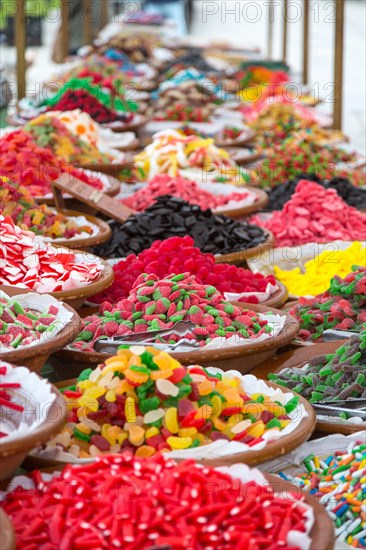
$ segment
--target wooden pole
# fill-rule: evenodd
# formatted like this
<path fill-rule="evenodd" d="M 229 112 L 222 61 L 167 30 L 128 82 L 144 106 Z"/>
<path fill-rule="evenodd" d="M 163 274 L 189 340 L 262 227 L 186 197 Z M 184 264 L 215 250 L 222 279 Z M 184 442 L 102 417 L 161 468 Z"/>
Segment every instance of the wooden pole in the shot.
<path fill-rule="evenodd" d="M 101 0 L 101 16 L 99 24 L 99 28 L 102 29 L 108 24 L 109 18 L 109 0 Z"/>
<path fill-rule="evenodd" d="M 62 58 L 66 59 L 69 54 L 69 44 L 70 40 L 69 33 L 69 4 L 68 0 L 61 0 L 61 32 L 62 40 L 61 38 Z"/>
<path fill-rule="evenodd" d="M 18 100 L 24 98 L 26 94 L 26 61 L 25 57 L 26 47 L 26 27 L 25 4 L 24 0 L 17 0 L 15 6 L 16 10 L 15 15 L 15 38 L 17 61 L 16 71 L 17 77 L 17 94 Z"/>
<path fill-rule="evenodd" d="M 267 54 L 269 59 L 272 59 L 273 55 L 273 33 L 274 13 L 274 9 L 273 0 L 269 0 L 268 9 L 268 13 L 269 17 L 268 22 L 268 37 L 267 50 Z"/>
<path fill-rule="evenodd" d="M 343 82 L 343 65 L 344 57 L 343 59 L 344 36 L 344 0 L 336 0 L 336 12 L 335 35 L 335 47 L 334 70 L 334 96 L 333 119 L 333 125 L 334 129 L 342 130 Z"/>
<path fill-rule="evenodd" d="M 304 14 L 303 17 L 303 84 L 307 84 L 309 77 L 309 0 L 304 0 L 303 5 Z"/>
<path fill-rule="evenodd" d="M 287 60 L 287 49 L 288 29 L 288 0 L 284 0 L 283 13 L 283 37 L 282 58 L 285 63 Z"/>
<path fill-rule="evenodd" d="M 83 6 L 82 20 L 83 20 L 82 27 L 83 25 L 83 39 L 84 45 L 89 45 L 93 42 L 92 19 L 92 8 L 90 0 L 82 0 Z"/>

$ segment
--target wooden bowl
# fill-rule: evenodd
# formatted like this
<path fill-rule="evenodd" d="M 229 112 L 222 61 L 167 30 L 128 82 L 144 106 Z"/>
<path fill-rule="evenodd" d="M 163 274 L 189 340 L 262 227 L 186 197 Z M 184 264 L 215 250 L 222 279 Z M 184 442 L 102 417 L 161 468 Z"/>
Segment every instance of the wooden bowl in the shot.
<path fill-rule="evenodd" d="M 229 153 L 232 160 L 240 166 L 248 164 L 262 158 L 264 153 L 258 152 L 248 154 L 248 149 L 241 147 L 226 147 L 225 150 Z"/>
<path fill-rule="evenodd" d="M 85 169 L 93 171 L 102 173 L 112 177 L 116 180 L 118 180 L 119 175 L 123 169 L 131 164 L 130 160 L 126 160 L 116 163 L 104 163 L 106 164 L 98 163 L 92 163 L 80 165 L 79 167 Z M 117 193 L 113 193 L 113 197 Z"/>
<path fill-rule="evenodd" d="M 235 369 L 244 374 L 250 372 L 256 366 L 275 355 L 277 349 L 292 341 L 295 337 L 299 329 L 298 321 L 286 313 L 286 321 L 284 328 L 277 336 L 251 345 L 233 346 L 215 350 L 200 350 L 185 352 L 174 352 L 170 354 L 184 365 L 199 364 L 206 367 L 213 366 L 224 370 Z M 51 362 L 56 374 L 62 379 L 78 376 L 82 370 L 104 362 L 110 355 L 97 352 L 90 353 L 81 351 L 63 349 L 52 357 Z M 233 303 L 242 309 L 249 309 L 259 313 L 263 313 L 269 310 L 266 306 L 254 304 L 247 304 L 239 302 Z M 270 307 L 271 311 L 277 314 L 285 315 L 279 310 Z"/>
<path fill-rule="evenodd" d="M 57 239 L 49 242 L 55 245 L 65 246 L 72 249 L 87 250 L 91 247 L 102 243 L 109 239 L 111 235 L 111 230 L 109 225 L 105 222 L 95 217 L 88 214 L 79 212 L 72 210 L 59 210 L 60 213 L 69 217 L 83 216 L 91 223 L 98 227 L 99 230 L 97 234 L 90 236 L 76 238 L 74 239 Z"/>
<path fill-rule="evenodd" d="M 216 263 L 225 263 L 237 265 L 241 265 L 248 259 L 250 259 L 262 254 L 264 251 L 272 248 L 274 244 L 274 237 L 272 233 L 267 230 L 264 230 L 265 234 L 267 237 L 266 241 L 254 247 L 243 250 L 225 254 L 221 254 L 215 255 L 215 259 Z"/>
<path fill-rule="evenodd" d="M 53 337 L 45 342 L 28 347 L 19 348 L 8 352 L 0 353 L 0 359 L 7 362 L 20 366 L 27 366 L 29 370 L 39 373 L 50 355 L 61 349 L 74 340 L 81 329 L 82 323 L 77 313 L 67 304 L 62 304 L 68 311 L 72 313 L 72 317 L 69 323 L 59 332 Z M 13 287 L 1 285 L 0 289 L 10 296 L 28 293 L 33 291 L 26 289 L 20 289 Z"/>
<path fill-rule="evenodd" d="M 143 115 L 138 115 L 136 120 L 128 124 L 116 122 L 102 125 L 107 128 L 110 128 L 113 132 L 118 133 L 128 131 L 134 131 L 139 129 L 146 125 L 150 121 L 150 117 Z"/>
<path fill-rule="evenodd" d="M 253 213 L 261 210 L 265 208 L 269 201 L 269 197 L 265 191 L 247 186 L 249 192 L 249 190 L 257 196 L 257 200 L 253 204 L 245 206 L 238 208 L 233 207 L 229 208 L 225 206 L 220 207 L 214 210 L 214 214 L 218 214 L 227 216 L 231 218 L 239 218 L 248 216 Z"/>
<path fill-rule="evenodd" d="M 67 304 L 76 310 L 80 309 L 87 298 L 105 290 L 113 282 L 114 276 L 114 272 L 112 267 L 107 262 L 92 254 L 84 252 L 80 250 L 73 250 L 74 253 L 87 254 L 88 258 L 94 259 L 97 258 L 102 263 L 104 268 L 97 280 L 81 288 L 65 291 L 57 291 L 48 293 L 57 299 Z M 0 289 L 4 290 L 4 292 L 9 293 L 9 289 L 13 289 L 14 295 L 23 293 L 24 289 L 13 287 L 6 285 L 0 285 Z"/>
<path fill-rule="evenodd" d="M 279 288 L 276 292 L 271 295 L 268 299 L 263 302 L 259 303 L 261 305 L 272 308 L 282 308 L 280 307 L 284 305 L 287 300 L 288 296 L 288 292 L 285 286 L 281 283 L 277 281 L 277 284 Z"/>
<path fill-rule="evenodd" d="M 256 134 L 253 130 L 249 128 L 245 128 L 242 133 L 238 138 L 234 139 L 222 139 L 222 132 L 218 133 L 215 138 L 215 142 L 216 146 L 221 148 L 234 147 L 240 147 L 250 142 L 254 139 Z"/>
<path fill-rule="evenodd" d="M 48 409 L 47 414 L 47 420 L 37 428 L 28 433 L 24 433 L 15 440 L 6 441 L 0 440 L 0 478 L 1 480 L 10 478 L 21 464 L 28 453 L 34 448 L 45 443 L 61 430 L 67 420 L 67 408 L 63 397 L 59 391 L 52 385 L 51 390 L 56 396 L 55 400 Z"/>
<path fill-rule="evenodd" d="M 1 507 L 0 509 L 0 524 L 1 528 L 0 533 L 0 546 L 1 550 L 15 550 L 16 546 L 15 535 L 12 523 L 9 517 Z"/>

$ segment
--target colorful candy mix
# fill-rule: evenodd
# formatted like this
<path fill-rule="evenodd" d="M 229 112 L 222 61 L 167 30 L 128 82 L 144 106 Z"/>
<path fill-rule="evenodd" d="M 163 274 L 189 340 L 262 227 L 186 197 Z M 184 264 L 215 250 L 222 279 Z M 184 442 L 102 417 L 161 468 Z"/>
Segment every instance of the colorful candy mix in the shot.
<path fill-rule="evenodd" d="M 281 210 L 286 202 L 291 198 L 296 188 L 299 181 L 304 179 L 308 181 L 314 181 L 326 188 L 331 188 L 335 189 L 340 197 L 350 206 L 360 209 L 366 210 L 366 190 L 352 185 L 348 179 L 339 177 L 334 178 L 327 182 L 323 181 L 314 174 L 301 174 L 301 175 L 285 183 L 277 185 L 273 188 L 268 190 L 267 193 L 269 197 L 269 204 L 264 208 L 267 210 Z"/>
<path fill-rule="evenodd" d="M 7 367 L 4 365 L 0 365 L 0 414 L 2 414 L 2 409 L 5 410 L 7 409 L 13 411 L 20 412 L 20 413 L 24 411 L 24 407 L 13 401 L 11 390 L 17 389 L 21 387 L 20 383 L 8 382 L 2 377 L 6 377 L 7 371 Z M 0 433 L 0 440 L 9 434 L 1 430 Z M 0 347 L 3 345 L 1 343 Z"/>
<path fill-rule="evenodd" d="M 234 192 L 227 195 L 215 195 L 200 187 L 196 182 L 180 176 L 170 176 L 167 174 L 160 174 L 151 179 L 147 185 L 137 191 L 132 195 L 120 201 L 135 211 L 141 212 L 154 203 L 156 198 L 163 195 L 169 195 L 181 198 L 191 204 L 197 204 L 202 208 L 209 208 L 213 210 L 218 210 L 224 207 L 234 207 L 238 202 L 247 200 L 255 202 L 256 198 L 254 194 L 249 191 L 238 192 Z"/>
<path fill-rule="evenodd" d="M 111 223 L 112 236 L 110 240 L 94 249 L 96 254 L 106 258 L 116 257 L 122 258 L 130 254 L 137 254 L 148 248 L 157 240 L 164 240 L 174 236 L 191 236 L 198 247 L 204 252 L 216 254 L 223 254 L 255 247 L 267 241 L 268 237 L 263 229 L 245 221 L 239 222 L 223 215 L 214 215 L 210 209 L 203 210 L 197 205 L 192 205 L 179 198 L 165 195 L 157 198 L 155 203 L 143 212 L 130 216 L 124 224 L 116 222 Z"/>
<path fill-rule="evenodd" d="M 48 148 L 40 147 L 35 143 L 31 134 L 22 130 L 17 130 L 7 134 L 0 138 L 0 152 L 1 158 L 0 173 L 8 177 L 12 180 L 26 187 L 34 197 L 43 197 L 51 192 L 51 182 L 55 180 L 65 173 L 69 174 L 76 177 L 85 183 L 98 190 L 103 190 L 104 186 L 97 174 L 92 177 L 88 175 L 81 169 L 76 169 L 57 158 Z"/>
<path fill-rule="evenodd" d="M 294 246 L 312 242 L 321 243 L 333 241 L 338 239 L 347 241 L 364 240 L 366 232 L 366 214 L 346 204 L 333 189 L 325 189 L 320 185 L 312 181 L 301 180 L 297 185 L 296 189 L 290 200 L 286 203 L 281 211 L 274 211 L 269 220 L 262 220 L 259 215 L 252 218 L 252 222 L 269 230 L 274 234 L 276 247 Z"/>
<path fill-rule="evenodd" d="M 49 244 L 37 241 L 34 233 L 22 230 L 16 226 L 10 216 L 3 216 L 0 211 L 0 284 L 10 285 L 25 288 L 29 288 L 42 293 L 76 289 L 87 285 L 98 278 L 103 268 L 102 264 L 95 261 L 85 263 L 67 248 L 55 248 Z"/>
<path fill-rule="evenodd" d="M 298 267 L 291 270 L 282 269 L 278 266 L 274 266 L 274 274 L 276 278 L 284 284 L 290 293 L 299 296 L 313 296 L 326 291 L 329 287 L 330 281 L 333 276 L 345 277 L 351 272 L 354 265 L 366 267 L 366 247 L 361 243 L 356 241 L 346 249 L 331 250 L 325 250 L 313 259 L 306 262 L 303 271 Z"/>
<path fill-rule="evenodd" d="M 164 130 L 154 135 L 152 143 L 146 147 L 142 152 L 136 155 L 134 159 L 137 166 L 140 179 L 149 180 L 158 174 L 167 174 L 171 176 L 188 175 L 188 170 L 195 169 L 200 176 L 202 180 L 219 181 L 229 181 L 235 183 L 244 183 L 239 167 L 232 161 L 228 152 L 215 146 L 213 139 L 205 139 L 198 136 L 186 136 L 176 130 Z"/>
<path fill-rule="evenodd" d="M 199 248 L 195 247 L 193 239 L 189 236 L 183 237 L 172 237 L 163 241 L 155 241 L 150 248 L 146 249 L 137 256 L 132 254 L 113 266 L 115 278 L 113 284 L 103 293 L 92 297 L 93 303 L 101 303 L 107 301 L 114 303 L 127 297 L 136 279 L 143 273 L 154 274 L 162 278 L 174 272 L 179 273 L 188 272 L 195 277 L 196 281 L 201 284 L 214 286 L 217 290 L 223 294 L 227 292 L 240 294 L 245 293 L 249 294 L 266 292 L 269 284 L 276 288 L 276 280 L 272 275 L 266 276 L 259 273 L 255 274 L 249 270 L 229 264 L 216 264 L 213 254 L 203 254 Z M 245 296 L 245 301 L 251 303 L 258 303 L 258 297 L 254 296 Z"/>
<path fill-rule="evenodd" d="M 331 280 L 329 290 L 310 299 L 304 298 L 300 298 L 298 304 L 289 312 L 299 320 L 301 329 L 299 335 L 304 340 L 314 340 L 321 341 L 323 331 L 327 329 L 353 330 L 358 331 L 366 320 L 366 268 L 359 267 L 359 268 L 354 267 L 351 273 L 342 279 L 336 275 Z"/>
<path fill-rule="evenodd" d="M 92 352 L 95 340 L 103 336 L 118 336 L 149 331 L 168 329 L 172 328 L 178 321 L 191 321 L 195 326 L 185 339 L 200 341 L 202 346 L 210 342 L 212 338 L 219 337 L 227 338 L 236 335 L 240 338 L 255 339 L 264 334 L 272 332 L 270 326 L 256 313 L 242 309 L 224 300 L 223 296 L 212 286 L 199 284 L 193 275 L 186 273 L 168 276 L 162 279 L 153 274 L 141 274 L 134 283 L 128 297 L 113 305 L 108 302 L 101 304 L 100 315 L 92 315 L 84 319 L 84 328 L 73 344 L 73 348 Z M 168 340 L 170 344 L 180 340 L 178 335 L 172 334 Z M 157 336 L 155 342 L 166 342 L 168 339 Z"/>
<path fill-rule="evenodd" d="M 306 472 L 300 472 L 294 475 L 279 474 L 285 479 L 297 485 L 302 489 L 307 490 L 318 499 L 320 503 L 324 505 L 335 525 L 335 533 L 337 541 L 345 542 L 352 548 L 366 548 L 366 523 L 365 502 L 366 496 L 365 485 L 366 447 L 364 439 L 350 444 L 346 451 L 338 451 L 326 457 L 310 455 L 303 462 Z"/>
<path fill-rule="evenodd" d="M 49 306 L 48 310 L 44 313 L 27 308 L 23 308 L 21 304 L 14 300 L 9 298 L 0 296 L 0 350 L 3 351 L 7 349 L 15 349 L 27 346 L 39 339 L 41 334 L 45 332 L 49 332 L 54 330 L 54 326 L 58 319 L 57 315 L 59 310 L 53 305 Z"/>
<path fill-rule="evenodd" d="M 351 399 L 355 398 L 366 399 L 366 324 L 365 322 L 359 336 L 355 335 L 348 341 L 337 349 L 335 353 L 319 356 L 312 358 L 306 366 L 297 368 L 286 369 L 274 374 L 269 374 L 269 380 L 289 388 L 305 397 L 312 403 Z"/>
<path fill-rule="evenodd" d="M 193 448 L 207 444 L 218 439 L 245 443 L 250 447 L 264 441 L 263 434 L 268 430 L 282 431 L 291 421 L 288 415 L 298 407 L 299 399 L 294 396 L 283 406 L 262 393 L 250 395 L 245 391 L 243 380 L 218 373 L 214 375 L 201 366 L 184 367 L 167 353 L 151 347 L 135 346 L 124 346 L 118 350 L 118 355 L 108 359 L 94 370 L 88 369 L 81 373 L 75 386 L 62 391 L 69 409 L 69 422 L 64 430 L 50 442 L 48 446 L 62 445 L 64 449 L 78 458 L 94 457 L 106 453 L 115 453 L 128 449 L 132 451 L 139 457 L 149 457 L 160 451 L 164 452 Z"/>
<path fill-rule="evenodd" d="M 86 236 L 93 234 L 93 228 L 84 217 L 85 223 L 81 225 L 75 223 L 74 219 L 66 216 L 50 208 L 44 204 L 37 204 L 28 189 L 10 181 L 7 177 L 0 175 L 0 181 L 1 185 L 0 194 L 0 208 L 4 216 L 10 216 L 16 225 L 26 231 L 31 231 L 37 235 L 54 239 L 61 238 L 68 239 L 77 235 Z"/>
<path fill-rule="evenodd" d="M 182 550 L 241 550 L 258 548 L 292 550 L 301 550 L 289 542 L 291 532 L 304 537 L 309 535 L 308 509 L 303 496 L 293 493 L 276 494 L 270 485 L 253 481 L 249 471 L 243 465 L 248 481 L 242 481 L 226 473 L 188 461 L 178 464 L 161 456 L 154 457 L 149 461 L 132 458 L 129 453 L 118 456 L 101 457 L 95 463 L 78 467 L 70 466 L 50 481 L 44 481 L 39 471 L 32 472 L 35 489 L 24 490 L 20 487 L 8 492 L 2 506 L 13 522 L 18 544 L 23 550 L 58 550 L 122 548 L 126 550 Z M 61 495 L 72 495 L 65 498 Z"/>
<path fill-rule="evenodd" d="M 96 147 L 80 139 L 68 130 L 64 124 L 56 118 L 45 113 L 33 119 L 24 127 L 25 131 L 29 132 L 38 146 L 49 148 L 59 158 L 67 162 L 78 164 L 89 164 L 98 163 L 107 164 L 111 163 L 112 158 L 106 154 L 100 153 Z"/>

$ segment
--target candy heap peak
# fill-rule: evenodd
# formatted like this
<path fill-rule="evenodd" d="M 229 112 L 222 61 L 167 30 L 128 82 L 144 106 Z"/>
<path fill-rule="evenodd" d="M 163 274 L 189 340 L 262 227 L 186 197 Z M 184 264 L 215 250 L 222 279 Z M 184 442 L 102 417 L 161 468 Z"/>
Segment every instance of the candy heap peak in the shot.
<path fill-rule="evenodd" d="M 163 452 L 193 448 L 221 439 L 244 443 L 243 452 L 268 439 L 265 435 L 269 429 L 280 433 L 291 421 L 290 413 L 298 407 L 299 399 L 295 395 L 283 404 L 262 393 L 249 394 L 245 388 L 245 380 L 218 372 L 214 374 L 201 366 L 184 367 L 167 353 L 151 347 L 135 346 L 123 346 L 118 351 L 118 355 L 108 359 L 94 370 L 88 369 L 81 373 L 75 386 L 63 391 L 69 410 L 69 421 L 64 431 L 58 435 L 49 443 L 49 447 L 59 446 L 78 458 L 86 458 L 109 452 L 116 453 L 128 448 L 141 457 L 149 457 L 159 451 Z"/>
<path fill-rule="evenodd" d="M 271 486 L 253 481 L 254 476 L 242 465 L 247 481 L 241 481 L 226 473 L 188 461 L 178 464 L 161 456 L 145 461 L 126 455 L 102 457 L 92 464 L 77 467 L 69 466 L 53 480 L 44 481 L 39 471 L 32 472 L 35 489 L 29 490 L 18 488 L 7 494 L 3 507 L 13 522 L 19 547 L 29 550 L 34 547 L 40 550 L 106 549 L 119 548 L 126 550 L 180 549 L 193 550 L 244 550 L 264 548 L 268 549 L 301 550 L 290 542 L 291 534 L 304 537 L 309 536 L 308 507 L 303 497 L 295 493 L 276 494 Z M 62 499 L 65 494 L 73 496 Z"/>
<path fill-rule="evenodd" d="M 199 248 L 195 247 L 193 239 L 188 235 L 184 237 L 174 237 L 161 241 L 155 241 L 151 247 L 141 252 L 138 256 L 131 254 L 113 266 L 115 277 L 113 284 L 106 291 L 99 295 L 93 296 L 92 301 L 96 303 L 107 301 L 114 303 L 123 298 L 127 297 L 137 277 L 143 273 L 154 274 L 161 278 L 173 273 L 183 273 L 188 272 L 195 277 L 198 283 L 206 285 L 212 285 L 220 292 L 240 293 L 253 294 L 245 296 L 245 301 L 251 303 L 259 303 L 255 293 L 265 293 L 269 284 L 274 291 L 278 288 L 275 278 L 271 275 L 265 276 L 259 273 L 255 274 L 247 269 L 223 263 L 217 264 L 213 255 L 202 253 Z"/>
<path fill-rule="evenodd" d="M 101 304 L 100 315 L 93 315 L 84 319 L 84 329 L 73 344 L 73 348 L 92 352 L 94 342 L 102 336 L 121 336 L 133 333 L 170 329 L 179 321 L 189 321 L 195 325 L 191 332 L 186 335 L 186 339 L 199 341 L 203 346 L 216 337 L 228 338 L 232 336 L 248 339 L 256 339 L 272 331 L 267 321 L 254 312 L 242 309 L 224 300 L 223 296 L 213 286 L 199 284 L 193 275 L 186 273 L 168 276 L 162 279 L 153 274 L 142 274 L 136 280 L 127 299 L 123 299 L 114 306 L 108 302 Z M 179 335 L 173 334 L 169 337 L 157 337 L 154 341 L 174 343 L 180 340 Z"/>
<path fill-rule="evenodd" d="M 335 275 L 331 280 L 330 288 L 325 292 L 310 299 L 304 298 L 300 298 L 298 304 L 289 312 L 299 320 L 301 329 L 299 335 L 303 340 L 317 340 L 321 341 L 324 330 L 329 329 L 352 330 L 359 330 L 366 321 L 366 268 L 362 267 L 354 267 L 352 272 L 343 279 Z"/>
<path fill-rule="evenodd" d="M 348 341 L 337 349 L 335 353 L 318 356 L 311 359 L 305 367 L 287 369 L 275 374 L 269 374 L 269 380 L 285 386 L 302 395 L 311 402 L 322 402 L 357 398 L 366 400 L 366 323 L 364 323 L 360 334 L 354 336 Z"/>
<path fill-rule="evenodd" d="M 311 242 L 322 243 L 337 240 L 351 241 L 356 240 L 364 241 L 366 232 L 366 215 L 355 208 L 347 205 L 341 198 L 334 189 L 326 189 L 312 181 L 300 180 L 294 193 L 281 211 L 274 211 L 269 220 L 262 220 L 260 216 L 254 216 L 252 221 L 270 231 L 274 234 L 277 247 L 294 246 Z"/>

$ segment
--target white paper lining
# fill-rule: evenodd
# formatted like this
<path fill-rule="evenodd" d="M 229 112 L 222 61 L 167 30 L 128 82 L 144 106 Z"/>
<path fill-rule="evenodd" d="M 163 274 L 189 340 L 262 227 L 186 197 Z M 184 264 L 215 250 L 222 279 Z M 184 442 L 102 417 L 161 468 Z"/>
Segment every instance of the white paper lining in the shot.
<path fill-rule="evenodd" d="M 49 341 L 55 337 L 72 319 L 72 313 L 62 305 L 62 303 L 51 296 L 46 294 L 39 294 L 35 292 L 31 292 L 17 295 L 13 297 L 8 296 L 7 294 L 0 290 L 0 298 L 4 298 L 10 300 L 11 304 L 15 302 L 19 303 L 23 308 L 27 308 L 42 313 L 46 313 L 50 305 L 52 305 L 58 308 L 57 318 L 51 326 L 52 330 L 41 333 L 39 338 L 26 346 L 27 347 L 32 347 L 35 345 L 39 345 Z M 1 355 L 15 350 L 14 348 L 5 346 L 4 344 L 0 343 L 0 349 Z M 23 348 L 21 342 L 17 349 Z"/>
<path fill-rule="evenodd" d="M 82 233 L 74 235 L 73 237 L 67 237 L 67 241 L 71 241 L 78 240 L 91 237 L 96 235 L 100 232 L 99 227 L 94 224 L 85 218 L 86 217 L 81 215 L 79 216 L 67 216 L 67 219 L 75 223 L 79 228 L 83 226 L 89 227 L 93 231 L 90 233 L 83 231 Z M 53 242 L 57 243 L 59 241 L 65 241 L 65 236 L 53 238 L 46 236 L 36 236 L 41 239 L 45 242 Z"/>
<path fill-rule="evenodd" d="M 48 418 L 49 408 L 56 398 L 55 394 L 51 392 L 51 386 L 47 380 L 41 378 L 34 373 L 29 371 L 26 367 L 13 366 L 0 360 L 0 366 L 6 366 L 7 370 L 6 375 L 0 375 L 0 381 L 8 383 L 21 383 L 20 389 L 11 389 L 7 390 L 12 397 L 12 401 L 24 407 L 24 412 L 20 412 L 4 407 L 0 407 L 0 431 L 9 434 L 1 439 L 1 443 L 16 440 L 21 436 L 34 430 L 47 421 L 52 422 L 53 420 Z"/>
<path fill-rule="evenodd" d="M 189 449 L 172 451 L 165 454 L 171 458 L 190 459 L 213 459 L 245 452 L 250 451 L 260 451 L 265 448 L 268 443 L 279 439 L 290 434 L 297 429 L 302 420 L 309 415 L 302 404 L 299 404 L 297 408 L 288 415 L 291 421 L 281 432 L 274 430 L 269 430 L 262 435 L 263 441 L 251 447 L 241 442 L 235 441 L 218 440 L 203 446 Z M 241 381 L 241 385 L 249 395 L 256 393 L 261 393 L 285 405 L 295 395 L 291 392 L 285 392 L 279 388 L 275 389 L 269 386 L 263 381 L 250 374 L 244 375 L 235 370 L 226 371 L 213 367 L 208 367 L 208 372 L 214 374 L 220 373 L 226 377 L 231 378 L 238 377 Z M 37 457 L 57 460 L 62 462 L 79 463 L 84 463 L 93 462 L 93 458 L 80 459 L 75 457 L 69 453 L 62 451 L 60 447 L 53 447 L 44 449 L 35 449 L 31 454 Z"/>

